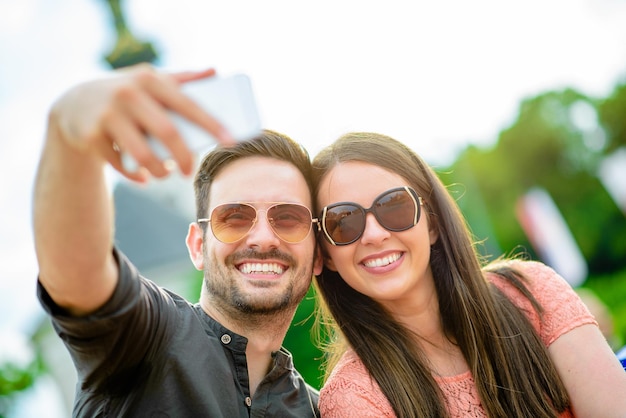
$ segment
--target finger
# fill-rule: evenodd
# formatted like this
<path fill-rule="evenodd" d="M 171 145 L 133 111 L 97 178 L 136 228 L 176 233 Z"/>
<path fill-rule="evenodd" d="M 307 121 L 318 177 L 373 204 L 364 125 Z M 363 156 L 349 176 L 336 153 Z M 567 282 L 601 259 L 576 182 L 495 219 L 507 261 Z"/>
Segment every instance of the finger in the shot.
<path fill-rule="evenodd" d="M 171 172 L 166 167 L 164 162 L 155 155 L 150 148 L 141 127 L 132 119 L 125 117 L 120 117 L 106 124 L 104 128 L 107 136 L 115 143 L 120 152 L 115 155 L 113 159 L 109 160 L 112 165 L 124 175 L 135 177 L 138 173 L 141 177 L 141 173 L 133 172 L 128 171 L 122 164 L 121 155 L 126 153 L 137 162 L 139 168 L 145 168 L 149 174 L 159 178 L 167 175 Z M 113 145 L 109 148 L 113 149 Z"/>
<path fill-rule="evenodd" d="M 236 142 L 228 130 L 216 119 L 180 90 L 180 84 L 213 76 L 217 73 L 213 68 L 201 71 L 181 72 L 162 77 L 158 74 L 154 72 L 149 72 L 144 75 L 142 81 L 153 96 L 169 109 L 179 114 L 189 121 L 198 125 L 206 130 L 216 138 L 218 142 L 224 145 L 234 145 Z"/>
<path fill-rule="evenodd" d="M 174 112 L 204 129 L 216 138 L 217 142 L 230 146 L 236 142 L 220 122 L 205 111 L 195 102 L 181 91 L 179 86 L 172 78 L 163 80 L 147 75 L 141 81 L 150 97 L 157 101 L 159 105 Z M 147 132 L 160 139 L 164 146 L 169 150 L 172 157 L 177 163 L 183 173 L 190 174 L 193 167 L 193 156 L 189 152 L 187 145 L 181 140 L 180 133 L 176 131 L 171 119 L 166 120 L 155 117 L 158 115 L 146 113 L 138 116 L 145 120 Z M 134 107 L 134 109 L 156 112 L 156 109 L 150 107 L 146 104 L 146 108 Z M 213 74 L 213 70 L 194 74 Z"/>
<path fill-rule="evenodd" d="M 144 168 L 132 173 L 125 170 L 122 164 L 121 155 L 121 148 L 111 141 L 104 141 L 97 144 L 97 146 L 99 155 L 113 167 L 118 172 L 128 179 L 135 182 L 144 183 L 148 181 L 150 176 Z"/>
<path fill-rule="evenodd" d="M 218 143 L 224 145 L 234 145 L 236 142 L 228 130 L 211 114 L 204 109 L 197 102 L 184 95 L 169 103 L 168 107 L 191 123 L 195 124 L 213 136 Z"/>
<path fill-rule="evenodd" d="M 216 75 L 216 70 L 212 68 L 207 69 L 199 71 L 188 71 L 172 73 L 171 75 L 179 84 L 191 81 L 193 81 L 209 77 Z"/>
<path fill-rule="evenodd" d="M 193 164 L 193 155 L 185 146 L 183 140 L 175 126 L 168 111 L 152 91 L 164 85 L 173 90 L 173 94 L 181 95 L 176 84 L 171 78 L 160 75 L 150 71 L 144 70 L 140 73 L 136 74 L 126 83 L 117 89 L 114 96 L 114 104 L 110 107 L 111 111 L 107 118 L 108 132 L 116 143 L 122 148 L 137 162 L 139 166 L 147 168 L 150 173 L 158 177 L 163 176 L 163 159 L 175 158 L 178 165 L 185 171 L 190 172 Z M 177 154 L 173 154 L 171 149 L 177 149 Z M 155 154 L 156 148 L 160 152 Z"/>

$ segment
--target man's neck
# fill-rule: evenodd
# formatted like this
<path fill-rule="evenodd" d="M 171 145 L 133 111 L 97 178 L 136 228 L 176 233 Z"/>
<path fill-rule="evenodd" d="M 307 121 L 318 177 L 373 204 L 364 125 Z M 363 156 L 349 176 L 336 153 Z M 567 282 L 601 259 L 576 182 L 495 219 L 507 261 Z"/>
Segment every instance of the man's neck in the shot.
<path fill-rule="evenodd" d="M 211 317 L 230 330 L 249 339 L 258 342 L 260 346 L 264 345 L 263 341 L 267 341 L 267 345 L 272 346 L 273 341 L 275 347 L 274 352 L 279 348 L 290 325 L 296 310 L 297 306 L 286 308 L 280 311 L 269 313 L 249 313 L 243 312 L 231 306 L 223 306 L 223 304 L 217 303 L 209 298 L 201 298 L 200 304 L 203 310 Z"/>
<path fill-rule="evenodd" d="M 204 311 L 223 326 L 240 335 L 247 338 L 246 355 L 248 366 L 250 396 L 252 396 L 260 383 L 273 366 L 273 359 L 272 354 L 280 349 L 295 313 L 296 308 L 288 309 L 272 314 L 243 314 L 238 311 L 234 313 L 226 309 L 222 309 L 205 299 L 200 302 Z"/>

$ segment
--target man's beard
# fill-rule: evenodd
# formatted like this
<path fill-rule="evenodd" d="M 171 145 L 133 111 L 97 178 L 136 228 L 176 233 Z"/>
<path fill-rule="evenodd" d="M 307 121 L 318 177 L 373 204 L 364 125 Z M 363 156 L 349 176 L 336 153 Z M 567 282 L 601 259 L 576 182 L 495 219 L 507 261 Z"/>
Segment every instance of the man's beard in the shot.
<path fill-rule="evenodd" d="M 224 264 L 220 263 L 204 254 L 204 285 L 213 302 L 217 304 L 219 308 L 228 311 L 232 315 L 248 318 L 252 316 L 272 316 L 285 312 L 291 315 L 308 290 L 308 286 L 297 286 L 312 277 L 312 260 L 304 267 L 297 265 L 290 256 L 275 250 L 265 253 L 259 253 L 253 250 L 247 250 L 233 254 L 227 257 Z M 271 288 L 276 284 L 269 280 L 259 280 L 255 282 L 258 291 L 244 291 L 240 283 L 242 279 L 235 267 L 237 261 L 245 258 L 282 260 L 290 267 L 280 281 L 289 280 L 288 286 L 279 294 L 272 292 L 264 292 L 264 288 Z"/>

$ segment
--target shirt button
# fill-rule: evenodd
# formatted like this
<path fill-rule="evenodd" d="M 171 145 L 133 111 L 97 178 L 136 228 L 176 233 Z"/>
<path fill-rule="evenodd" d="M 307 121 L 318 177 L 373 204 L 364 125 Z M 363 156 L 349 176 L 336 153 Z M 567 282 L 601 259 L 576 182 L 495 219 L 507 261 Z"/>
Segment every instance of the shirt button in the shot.
<path fill-rule="evenodd" d="M 246 405 L 249 407 L 250 407 L 252 402 L 250 397 L 246 397 L 245 400 Z"/>
<path fill-rule="evenodd" d="M 229 344 L 231 341 L 231 336 L 227 334 L 225 334 L 221 336 L 221 342 L 224 344 Z"/>

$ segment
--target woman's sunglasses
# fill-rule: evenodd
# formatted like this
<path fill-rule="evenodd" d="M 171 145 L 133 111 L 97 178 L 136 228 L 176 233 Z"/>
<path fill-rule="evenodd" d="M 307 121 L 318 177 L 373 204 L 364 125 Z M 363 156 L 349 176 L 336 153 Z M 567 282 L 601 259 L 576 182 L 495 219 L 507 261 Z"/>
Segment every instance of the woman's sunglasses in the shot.
<path fill-rule="evenodd" d="M 320 215 L 321 227 L 327 240 L 333 245 L 338 246 L 351 244 L 358 240 L 365 230 L 367 213 L 372 213 L 380 225 L 389 231 L 396 232 L 408 230 L 417 224 L 420 219 L 422 200 L 411 187 L 404 186 L 391 189 L 378 196 L 373 202 L 371 207 L 366 209 L 356 203 L 348 202 L 339 202 L 324 207 Z"/>
<path fill-rule="evenodd" d="M 250 203 L 230 203 L 220 205 L 214 208 L 209 218 L 197 219 L 198 223 L 209 223 L 214 237 L 225 244 L 235 243 L 245 237 L 257 222 L 259 212 L 264 211 L 267 220 L 276 236 L 288 243 L 297 243 L 302 241 L 309 235 L 313 223 L 317 223 L 317 219 L 313 219 L 310 210 L 305 206 L 293 203 L 274 203 L 265 210 L 259 210 Z"/>

